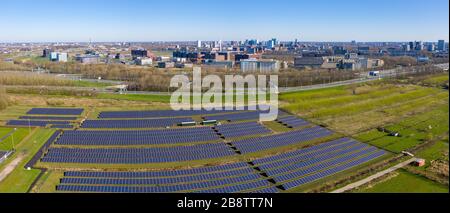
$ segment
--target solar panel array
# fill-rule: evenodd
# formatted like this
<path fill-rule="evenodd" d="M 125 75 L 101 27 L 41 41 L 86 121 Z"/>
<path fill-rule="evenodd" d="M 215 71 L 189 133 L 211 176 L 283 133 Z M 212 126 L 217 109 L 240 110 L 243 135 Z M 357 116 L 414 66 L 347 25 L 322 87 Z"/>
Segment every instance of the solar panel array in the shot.
<path fill-rule="evenodd" d="M 349 169 L 377 158 L 385 154 L 385 152 L 369 145 L 361 143 L 349 138 L 342 138 L 310 147 L 255 160 L 252 163 L 270 177 L 264 178 L 244 162 L 215 166 L 178 170 L 156 171 L 132 171 L 124 172 L 114 171 L 110 172 L 104 171 L 67 171 L 57 187 L 57 191 L 84 192 L 143 193 L 174 192 L 219 193 L 234 193 L 238 192 L 253 193 L 275 193 L 281 191 L 275 186 L 281 186 L 286 190 L 306 184 Z M 275 184 L 269 183 L 268 178 L 275 180 Z"/>
<path fill-rule="evenodd" d="M 266 134 L 271 133 L 271 131 L 259 123 L 257 122 L 246 122 L 244 123 L 218 125 L 213 128 L 220 134 L 226 138 L 237 137 L 252 135 L 262 134 Z"/>
<path fill-rule="evenodd" d="M 75 120 L 78 118 L 76 117 L 67 117 L 51 116 L 20 116 L 19 119 L 30 120 L 52 120 L 57 121 L 55 120 L 70 121 Z"/>
<path fill-rule="evenodd" d="M 225 110 L 221 109 L 217 110 L 207 110 L 203 109 L 199 110 L 162 110 L 140 111 L 105 111 L 100 113 L 99 116 L 100 119 L 115 118 L 145 118 L 168 117 L 178 117 L 183 116 L 206 115 L 211 114 L 228 113 L 239 112 L 245 110 L 249 110 L 249 107 L 246 107 L 242 110 L 233 109 L 229 110 Z"/>
<path fill-rule="evenodd" d="M 61 133 L 61 132 L 59 129 L 52 134 L 46 142 L 33 157 L 30 161 L 25 164 L 24 168 L 26 168 L 34 166 L 44 154 L 46 151 L 51 145 L 58 137 Z"/>
<path fill-rule="evenodd" d="M 310 124 L 310 123 L 306 121 L 295 116 L 286 116 L 288 117 L 279 118 L 276 120 L 280 123 L 286 126 L 291 128 L 295 128 L 303 126 L 306 126 Z"/>
<path fill-rule="evenodd" d="M 166 144 L 175 144 L 182 143 L 201 142 L 218 140 L 219 136 L 209 127 L 201 127 L 197 128 L 162 129 L 158 130 L 132 130 L 128 131 L 122 130 L 100 131 L 89 131 L 85 130 L 65 131 L 64 133 L 56 143 L 62 145 L 79 145 L 88 146 L 93 145 L 97 146 L 116 145 L 143 145 Z"/>
<path fill-rule="evenodd" d="M 255 193 L 265 191 L 276 192 L 275 186 L 270 185 L 268 181 L 264 179 L 245 163 L 236 163 L 217 166 L 204 167 L 181 170 L 159 171 L 129 172 L 99 172 L 75 171 L 65 172 L 63 177 L 57 187 L 57 191 L 94 192 L 115 192 L 134 193 L 145 192 L 143 193 L 156 192 L 229 192 L 252 191 Z"/>
<path fill-rule="evenodd" d="M 234 155 L 235 153 L 224 143 L 215 143 L 213 144 L 203 144 L 188 146 L 162 147 L 163 148 L 110 148 L 106 149 L 96 148 L 50 148 L 48 152 L 42 160 L 42 162 L 63 163 L 101 164 L 141 164 L 150 163 L 173 162 L 188 161 L 204 159 L 216 158 Z"/>
<path fill-rule="evenodd" d="M 243 153 L 249 153 L 274 148 L 312 140 L 319 138 L 328 136 L 334 133 L 322 127 L 317 126 L 315 127 L 293 131 L 267 136 L 255 138 L 246 139 L 237 141 L 232 143 L 237 149 Z"/>
<path fill-rule="evenodd" d="M 257 166 L 274 179 L 278 183 L 282 184 L 285 189 L 290 189 L 328 176 L 367 162 L 383 155 L 385 152 L 376 148 L 353 140 L 349 138 L 341 138 L 336 140 L 311 147 L 256 160 L 254 162 Z"/>
<path fill-rule="evenodd" d="M 51 124 L 62 125 L 68 125 L 71 123 L 67 121 L 52 121 L 30 120 L 9 120 L 6 124 L 6 125 L 11 126 L 29 126 L 44 127 Z"/>
<path fill-rule="evenodd" d="M 206 120 L 223 120 L 231 122 L 233 121 L 246 120 L 256 120 L 260 118 L 261 111 L 246 111 L 242 112 L 229 114 L 218 115 L 204 116 L 203 119 Z"/>
<path fill-rule="evenodd" d="M 130 120 L 132 119 L 124 120 L 85 120 L 80 127 L 85 128 L 154 128 L 171 126 L 179 124 L 182 122 L 193 122 L 192 118 L 165 118 L 163 119 L 136 119 Z"/>
<path fill-rule="evenodd" d="M 44 115 L 81 115 L 81 113 L 85 110 L 81 108 L 33 108 L 27 112 L 27 114 Z"/>

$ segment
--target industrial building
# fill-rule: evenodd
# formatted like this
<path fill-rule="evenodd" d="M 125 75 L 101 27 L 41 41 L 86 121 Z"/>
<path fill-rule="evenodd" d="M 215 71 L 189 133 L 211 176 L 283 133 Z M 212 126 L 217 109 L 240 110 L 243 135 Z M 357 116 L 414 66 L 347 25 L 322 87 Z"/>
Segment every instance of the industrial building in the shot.
<path fill-rule="evenodd" d="M 273 60 L 261 60 L 251 59 L 247 59 L 245 60 L 241 60 L 240 64 L 242 73 L 243 72 L 256 72 L 265 73 L 278 72 L 280 68 L 280 64 L 279 61 Z"/>

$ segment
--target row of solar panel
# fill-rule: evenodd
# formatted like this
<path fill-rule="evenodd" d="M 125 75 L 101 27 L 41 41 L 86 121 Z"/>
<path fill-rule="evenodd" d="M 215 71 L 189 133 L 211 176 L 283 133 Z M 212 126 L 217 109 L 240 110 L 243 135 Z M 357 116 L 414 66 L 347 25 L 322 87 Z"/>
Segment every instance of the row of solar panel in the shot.
<path fill-rule="evenodd" d="M 194 190 L 200 188 L 205 188 L 223 185 L 227 185 L 232 184 L 238 182 L 246 182 L 261 178 L 259 174 L 252 173 L 248 173 L 240 176 L 222 176 L 221 178 L 205 179 L 200 180 L 187 178 L 173 178 L 176 179 L 180 179 L 179 181 L 175 180 L 155 179 L 116 179 L 78 178 L 62 178 L 60 184 L 71 184 L 94 185 L 133 185 L 146 186 L 152 185 L 159 188 L 159 190 L 166 191 L 167 189 L 169 193 L 171 188 L 176 185 L 180 189 L 184 191 L 186 190 L 189 191 Z"/>
<path fill-rule="evenodd" d="M 177 125 L 183 122 L 193 122 L 192 118 L 165 118 L 161 119 L 145 119 L 123 120 L 85 120 L 80 127 L 85 128 L 152 128 L 172 126 Z"/>
<path fill-rule="evenodd" d="M 6 124 L 6 125 L 11 126 L 27 126 L 40 127 L 44 127 L 48 125 L 70 125 L 70 122 L 66 121 L 52 121 L 46 120 L 48 121 L 32 120 L 9 120 Z"/>
<path fill-rule="evenodd" d="M 246 139 L 238 141 L 232 143 L 235 147 L 243 153 L 247 153 L 259 151 L 293 144 L 307 141 L 331 135 L 333 132 L 321 127 L 318 126 L 314 127 L 300 130 L 262 137 Z"/>
<path fill-rule="evenodd" d="M 244 120 L 256 120 L 260 118 L 260 114 L 262 114 L 262 112 L 258 111 L 244 111 L 246 112 L 242 112 L 229 114 L 218 115 L 206 116 L 203 117 L 204 120 L 223 120 L 231 122 L 235 121 Z"/>
<path fill-rule="evenodd" d="M 73 184 L 96 185 L 166 185 L 187 183 L 198 182 L 235 177 L 244 176 L 253 172 L 250 167 L 246 167 L 239 170 L 235 170 L 213 173 L 201 174 L 189 176 L 175 177 L 168 177 L 140 178 L 80 178 L 66 177 L 62 178 L 60 182 L 63 184 Z"/>
<path fill-rule="evenodd" d="M 82 130 L 72 131 L 66 131 L 56 143 L 63 145 L 139 145 L 162 144 L 170 144 L 194 142 L 201 142 L 217 140 L 219 139 L 218 135 L 208 127 L 202 127 L 198 128 L 188 128 L 174 129 L 152 130 L 130 131 L 86 131 Z"/>
<path fill-rule="evenodd" d="M 30 168 L 36 164 L 44 154 L 51 145 L 58 137 L 61 133 L 61 130 L 57 130 L 52 134 L 46 142 L 38 151 L 33 157 L 32 159 L 25 164 L 25 168 Z"/>
<path fill-rule="evenodd" d="M 225 138 L 238 137 L 251 135 L 262 134 L 266 134 L 271 133 L 271 131 L 259 123 L 255 122 L 248 122 L 244 123 L 230 124 L 215 126 L 214 129 Z"/>
<path fill-rule="evenodd" d="M 252 162 L 256 164 L 256 165 L 265 164 L 296 156 L 307 153 L 326 148 L 331 148 L 334 146 L 351 141 L 353 140 L 349 138 L 341 138 L 335 140 L 305 148 L 301 149 L 276 155 L 263 158 L 257 159 Z"/>
<path fill-rule="evenodd" d="M 19 119 L 28 120 L 53 120 L 72 121 L 77 119 L 77 117 L 68 117 L 50 116 L 20 116 Z"/>
<path fill-rule="evenodd" d="M 276 120 L 280 123 L 286 126 L 291 128 L 295 128 L 303 126 L 306 126 L 310 124 L 310 123 L 306 121 L 295 116 L 286 116 L 288 117 L 279 118 Z"/>
<path fill-rule="evenodd" d="M 141 111 L 109 111 L 101 112 L 98 117 L 101 119 L 114 118 L 145 118 L 168 117 L 177 117 L 186 116 L 203 115 L 212 114 L 227 113 L 231 113 L 250 110 L 256 110 L 255 106 L 247 107 L 247 106 L 242 109 L 238 109 L 234 108 L 234 109 L 207 110 L 203 109 L 199 110 L 163 110 Z"/>
<path fill-rule="evenodd" d="M 257 193 L 258 188 L 270 186 L 268 182 L 264 180 L 259 180 L 251 182 L 238 184 L 228 186 L 222 182 L 218 182 L 214 184 L 197 184 L 192 187 L 185 187 L 178 185 L 168 187 L 134 186 L 103 186 L 81 185 L 58 185 L 56 189 L 59 191 L 86 192 L 114 193 L 158 193 L 179 192 L 192 191 L 190 192 L 208 193 L 220 191 L 221 192 L 226 192 L 230 193 L 250 190 L 254 189 Z M 220 186 L 215 189 L 207 189 L 214 186 Z"/>
<path fill-rule="evenodd" d="M 376 151 L 375 147 L 369 149 L 359 150 L 355 152 L 350 154 L 345 152 L 339 153 L 341 155 L 326 156 L 316 159 L 283 167 L 270 170 L 266 170 L 269 175 L 277 176 L 273 178 L 278 182 L 282 182 L 288 180 L 297 178 L 309 174 L 316 172 L 325 168 L 331 167 L 349 160 L 360 157 L 371 152 Z"/>
<path fill-rule="evenodd" d="M 223 143 L 216 143 L 214 144 L 202 144 L 191 146 L 182 146 L 162 148 L 146 148 L 124 149 L 85 149 L 63 148 L 51 148 L 47 154 L 42 160 L 44 162 L 72 163 L 89 163 L 112 164 L 131 164 L 154 163 L 166 162 L 187 161 L 205 159 L 223 157 L 236 154 Z"/>
<path fill-rule="evenodd" d="M 357 145 L 362 145 L 355 141 L 349 141 L 351 142 L 346 142 L 338 145 L 326 147 L 327 148 L 313 150 L 309 152 L 303 153 L 298 153 L 297 155 L 286 158 L 271 161 L 264 164 L 256 164 L 262 169 L 269 169 L 284 166 L 289 164 L 296 163 L 306 160 L 325 155 L 331 154 L 331 153 Z"/>
<path fill-rule="evenodd" d="M 138 172 L 84 172 L 80 171 L 66 172 L 65 175 L 57 189 L 61 191 L 119 192 L 176 192 L 180 191 L 209 193 L 210 192 L 220 193 L 235 192 L 261 192 L 272 193 L 280 191 L 266 180 L 255 174 L 250 174 L 253 170 L 244 163 L 239 163 L 210 167 L 204 167 L 185 170 Z M 376 158 L 382 156 L 385 152 L 372 147 L 347 138 L 340 139 L 299 150 L 253 161 L 267 174 L 286 189 L 292 188 L 331 175 Z M 116 185 L 140 185 L 124 187 Z M 94 187 L 86 185 L 104 185 Z M 152 187 L 142 185 L 159 185 Z M 191 182 L 191 184 L 179 184 Z M 76 185 L 64 185 L 66 184 L 78 184 Z M 116 186 L 103 186 L 105 185 L 114 185 Z M 217 180 L 224 177 L 224 180 Z"/>
<path fill-rule="evenodd" d="M 107 178 L 141 178 L 164 177 L 171 177 L 191 175 L 203 173 L 209 173 L 222 172 L 228 170 L 242 169 L 248 167 L 247 163 L 243 162 L 239 162 L 237 163 L 227 164 L 216 166 L 200 167 L 196 168 L 176 170 L 156 171 L 140 171 L 124 172 L 120 171 L 108 172 L 86 171 L 69 171 L 64 173 L 64 176 L 69 177 L 84 177 Z"/>
<path fill-rule="evenodd" d="M 365 163 L 380 157 L 384 155 L 386 153 L 383 151 L 378 151 L 376 152 L 371 154 L 355 160 L 341 164 L 341 165 L 323 170 L 312 175 L 292 180 L 283 184 L 284 189 L 289 189 L 312 182 L 343 171 L 347 170 L 351 168 Z"/>
<path fill-rule="evenodd" d="M 26 114 L 41 115 L 81 115 L 81 113 L 85 110 L 81 108 L 33 108 L 26 113 Z"/>

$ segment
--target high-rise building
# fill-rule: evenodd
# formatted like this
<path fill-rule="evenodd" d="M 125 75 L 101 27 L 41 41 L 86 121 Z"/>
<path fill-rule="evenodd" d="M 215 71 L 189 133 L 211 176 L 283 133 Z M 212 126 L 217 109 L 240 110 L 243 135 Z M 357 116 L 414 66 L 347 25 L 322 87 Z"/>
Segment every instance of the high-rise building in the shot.
<path fill-rule="evenodd" d="M 445 40 L 438 40 L 437 50 L 442 51 L 446 50 L 445 49 Z"/>
<path fill-rule="evenodd" d="M 427 48 L 428 52 L 429 50 L 430 52 L 435 51 L 435 44 L 433 43 L 429 43 Z"/>
<path fill-rule="evenodd" d="M 200 48 L 202 47 L 202 42 L 203 41 L 199 40 L 197 42 L 197 47 Z"/>

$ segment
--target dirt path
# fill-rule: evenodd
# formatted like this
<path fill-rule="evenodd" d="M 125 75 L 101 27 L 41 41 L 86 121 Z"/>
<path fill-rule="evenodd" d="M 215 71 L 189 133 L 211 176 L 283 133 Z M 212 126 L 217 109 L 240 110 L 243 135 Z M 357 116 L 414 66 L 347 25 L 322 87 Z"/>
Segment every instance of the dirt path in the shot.
<path fill-rule="evenodd" d="M 24 155 L 18 155 L 16 158 L 7 165 L 5 167 L 0 173 L 0 182 L 2 181 L 14 170 L 24 157 Z"/>
<path fill-rule="evenodd" d="M 385 170 L 379 172 L 373 175 L 361 180 L 354 183 L 352 183 L 346 186 L 331 192 L 332 193 L 342 193 L 353 189 L 357 187 L 361 186 L 374 180 L 380 177 L 392 172 L 409 164 L 416 160 L 416 158 L 412 158 L 408 160 L 391 167 Z"/>

